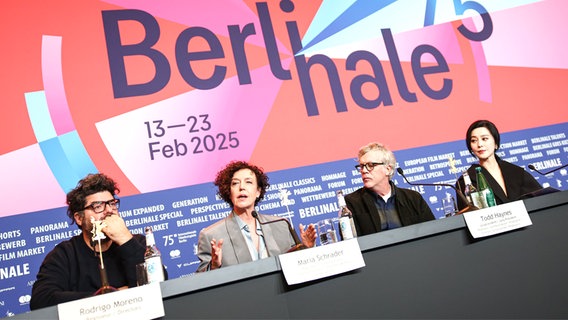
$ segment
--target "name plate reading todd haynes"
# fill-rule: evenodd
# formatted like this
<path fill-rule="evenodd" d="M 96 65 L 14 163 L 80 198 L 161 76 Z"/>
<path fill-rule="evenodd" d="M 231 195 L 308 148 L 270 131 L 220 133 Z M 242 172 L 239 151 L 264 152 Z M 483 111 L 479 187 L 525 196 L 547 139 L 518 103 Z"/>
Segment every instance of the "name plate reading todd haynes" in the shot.
<path fill-rule="evenodd" d="M 351 239 L 330 244 L 284 254 L 278 256 L 286 281 L 289 285 L 301 283 L 318 279 L 342 273 L 364 267 L 365 265 L 357 239 Z"/>
<path fill-rule="evenodd" d="M 60 320 L 94 319 L 153 319 L 163 317 L 165 314 L 161 292 L 160 283 L 153 283 L 146 285 L 137 287 L 73 301 L 64 303 L 58 305 L 58 314 Z"/>
<path fill-rule="evenodd" d="M 485 237 L 532 225 L 532 222 L 523 201 L 519 200 L 514 202 L 504 204 L 479 210 L 467 212 L 463 214 L 464 219 L 471 234 L 474 238 Z"/>

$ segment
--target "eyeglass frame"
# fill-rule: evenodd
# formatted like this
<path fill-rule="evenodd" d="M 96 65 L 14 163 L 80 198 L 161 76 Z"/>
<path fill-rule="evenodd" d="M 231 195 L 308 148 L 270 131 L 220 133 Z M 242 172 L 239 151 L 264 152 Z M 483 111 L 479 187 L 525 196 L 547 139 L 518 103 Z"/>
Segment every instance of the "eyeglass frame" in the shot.
<path fill-rule="evenodd" d="M 367 162 L 367 163 L 355 165 L 355 167 L 360 173 L 364 167 L 368 172 L 370 172 L 376 167 L 380 165 L 386 165 L 386 163 L 382 162 Z M 371 165 L 371 167 L 368 166 Z"/>
<path fill-rule="evenodd" d="M 120 205 L 120 199 L 114 199 L 106 201 L 95 201 L 90 204 L 90 205 L 84 207 L 83 210 L 90 209 L 94 212 L 96 213 L 100 213 L 104 212 L 107 206 L 107 205 L 113 210 L 118 210 Z M 102 205 L 102 209 L 98 212 L 95 208 L 95 205 Z"/>

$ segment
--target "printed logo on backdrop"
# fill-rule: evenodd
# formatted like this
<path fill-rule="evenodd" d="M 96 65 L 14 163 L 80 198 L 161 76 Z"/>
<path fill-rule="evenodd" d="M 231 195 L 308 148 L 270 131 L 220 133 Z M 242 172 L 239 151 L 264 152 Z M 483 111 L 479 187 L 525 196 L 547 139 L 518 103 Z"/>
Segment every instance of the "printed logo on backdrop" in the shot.
<path fill-rule="evenodd" d="M 156 238 L 171 279 L 193 275 L 199 262 L 197 258 L 197 237 L 201 229 L 227 216 L 231 208 L 215 194 L 216 190 L 211 184 L 193 186 L 122 198 L 121 212 L 133 233 L 140 233 L 145 225 L 156 227 Z M 45 254 L 58 243 L 80 232 L 75 226 L 68 223 L 64 208 L 4 218 L 6 225 L 15 225 L 19 227 L 0 232 L 0 271 L 3 313 L 12 312 L 18 313 L 27 311 L 33 281 Z M 268 173 L 271 185 L 259 207 L 262 213 L 277 215 L 290 219 L 296 229 L 300 223 L 307 225 L 328 217 L 336 217 L 339 211 L 335 191 L 342 190 L 347 194 L 363 186 L 360 174 L 353 166 L 356 162 L 353 158 L 340 161 Z M 399 166 L 403 168 L 412 182 L 443 183 L 454 184 L 459 173 L 467 169 L 475 160 L 464 147 L 463 140 L 449 143 L 407 150 L 395 151 Z M 499 153 L 502 158 L 524 167 L 531 163 L 544 170 L 554 168 L 568 157 L 568 140 L 564 133 L 564 124 L 503 134 Z M 443 213 L 439 199 L 448 191 L 443 187 L 409 186 L 396 174 L 393 181 L 400 187 L 413 189 L 421 193 L 437 217 L 442 219 Z M 565 171 L 559 171 L 545 177 L 534 175 L 541 184 L 563 189 L 568 179 Z M 455 170 L 447 159 L 454 158 Z"/>
<path fill-rule="evenodd" d="M 534 104 L 514 104 L 513 96 L 503 96 L 500 86 L 510 87 L 489 77 L 490 66 L 510 67 L 509 77 L 516 76 L 519 69 L 536 71 L 539 79 L 550 79 L 548 89 L 554 93 L 558 71 L 566 69 L 563 50 L 541 50 L 536 60 L 524 42 L 517 44 L 506 42 L 508 51 L 493 47 L 486 40 L 500 35 L 499 25 L 512 28 L 529 23 L 536 36 L 556 44 L 543 35 L 555 34 L 539 21 L 560 10 L 546 2 L 504 4 L 493 1 L 457 1 L 443 10 L 430 0 L 418 19 L 388 19 L 395 11 L 399 17 L 414 17 L 416 12 L 402 1 L 350 2 L 322 1 L 318 9 L 299 1 L 259 2 L 251 6 L 244 2 L 227 2 L 225 10 L 232 13 L 229 21 L 214 22 L 209 17 L 220 12 L 213 2 L 203 2 L 203 12 L 147 2 L 138 9 L 106 10 L 130 7 L 124 0 L 98 1 L 95 14 L 75 11 L 68 15 L 92 20 L 57 35 L 30 23 L 30 27 L 44 32 L 31 40 L 42 43 L 29 52 L 38 53 L 41 70 L 25 75 L 34 84 L 14 82 L 26 88 L 24 109 L 30 123 L 10 127 L 10 136 L 35 137 L 33 144 L 0 156 L 0 168 L 8 168 L 2 178 L 10 184 L 40 186 L 33 202 L 17 188 L 3 190 L 7 199 L 1 214 L 25 214 L 3 217 L 0 226 L 0 315 L 28 312 L 30 290 L 44 255 L 60 242 L 78 234 L 79 230 L 69 222 L 62 204 L 66 193 L 81 177 L 102 167 L 125 180 L 122 212 L 131 232 L 142 234 L 144 226 L 153 226 L 170 278 L 191 276 L 197 267 L 197 237 L 201 229 L 229 215 L 230 207 L 216 196 L 211 181 L 216 171 L 230 158 L 258 160 L 261 165 L 288 168 L 269 173 L 271 185 L 259 211 L 288 218 L 295 227 L 338 215 L 335 192 L 341 189 L 347 194 L 363 186 L 359 174 L 353 167 L 354 160 L 336 156 L 342 145 L 334 142 L 330 133 L 341 135 L 343 141 L 354 141 L 366 137 L 396 137 L 384 143 L 418 146 L 438 139 L 430 129 L 416 134 L 417 126 L 432 126 L 426 119 L 444 119 L 454 110 L 461 113 L 473 107 L 488 107 L 498 116 L 511 113 L 508 107 L 490 103 L 498 97 L 516 106 L 515 111 L 534 110 Z M 501 158 L 524 167 L 530 163 L 540 170 L 552 169 L 567 162 L 566 124 L 541 125 L 565 121 L 564 117 L 543 122 L 522 120 L 522 128 L 532 128 L 502 135 Z M 398 162 L 412 182 L 451 183 L 474 161 L 461 141 L 395 150 Z M 442 217 L 440 201 L 447 189 L 442 187 L 410 186 L 396 175 L 393 182 L 402 187 L 414 189 L 422 194 L 438 218 Z M 295 150 L 297 142 L 316 146 L 315 140 L 325 147 L 299 161 L 298 167 L 291 168 L 273 152 L 276 144 L 283 155 Z M 547 176 L 535 176 L 543 186 L 565 189 L 567 170 L 560 170 Z M 199 61 L 189 43 L 193 36 L 210 43 L 211 55 Z M 361 123 L 389 113 L 381 127 L 363 133 Z M 561 93 L 541 103 L 544 112 L 565 104 Z M 40 158 L 43 164 L 26 168 L 27 175 L 22 176 L 19 164 Z M 207 61 L 217 63 L 210 73 L 189 65 Z M 399 135 L 401 120 L 421 119 L 405 130 L 411 134 Z M 89 32 L 98 27 L 100 37 L 75 37 L 74 33 Z M 94 69 L 102 69 L 105 77 L 93 82 Z M 329 76 L 320 78 L 311 73 L 321 67 Z M 531 21 L 509 18 L 521 16 L 529 9 Z M 482 19 L 476 26 L 463 13 Z M 505 58 L 498 51 L 524 53 Z M 46 14 L 66 11 L 55 5 Z M 331 91 L 324 103 L 320 88 Z M 456 169 L 453 173 L 448 159 L 453 159 Z M 230 41 L 241 35 L 243 43 Z M 88 84 L 79 81 L 89 74 Z M 144 31 L 131 31 L 133 24 Z M 82 50 L 88 40 L 91 50 Z M 243 44 L 240 52 L 233 44 Z M 223 52 L 225 61 L 215 56 Z M 454 71 L 466 67 L 464 74 Z"/>
<path fill-rule="evenodd" d="M 534 176 L 543 187 L 550 187 L 564 191 L 568 178 L 567 170 L 560 170 L 545 177 L 529 169 L 527 165 L 532 164 L 539 170 L 544 170 L 558 168 L 568 162 L 568 140 L 565 133 L 565 125 L 561 124 L 548 127 L 501 134 L 501 145 L 497 153 L 502 159 L 522 167 Z M 443 183 L 455 185 L 456 179 L 473 164 L 478 160 L 470 154 L 462 140 L 454 142 L 414 149 L 395 152 L 399 166 L 404 169 L 404 173 L 412 183 Z M 455 193 L 450 187 L 411 186 L 400 180 L 399 186 L 415 190 L 422 194 L 438 219 L 444 217 L 440 199 L 448 192 Z M 446 150 L 456 150 L 450 153 Z"/>
<path fill-rule="evenodd" d="M 129 191 L 145 193 L 208 182 L 228 158 L 247 159 L 260 152 L 260 159 L 271 159 L 271 151 L 259 147 L 259 142 L 278 134 L 267 123 L 283 103 L 294 109 L 281 121 L 291 123 L 300 121 L 315 124 L 312 120 L 330 112 L 337 115 L 405 105 L 462 98 L 455 93 L 457 88 L 469 88 L 483 102 L 492 102 L 491 81 L 481 43 L 489 39 L 494 31 L 493 19 L 487 6 L 497 11 L 517 8 L 517 3 L 495 8 L 489 3 L 469 1 L 466 5 L 456 1 L 446 9 L 433 2 L 419 9 L 397 1 L 355 2 L 339 6 L 331 1 L 322 1 L 319 15 L 301 1 L 257 2 L 251 7 L 244 2 L 232 2 L 220 11 L 233 13 L 228 21 L 213 21 L 202 17 L 220 13 L 217 5 L 205 3 L 197 11 L 188 3 L 164 4 L 142 3 L 133 10 L 125 0 L 106 0 L 123 9 L 109 10 L 101 9 L 95 30 L 100 32 L 100 41 L 88 41 L 95 55 L 92 63 L 106 70 L 94 83 L 101 84 L 95 88 L 65 83 L 63 75 L 73 74 L 74 56 L 64 61 L 64 36 L 47 34 L 42 38 L 41 59 L 45 90 L 26 93 L 27 107 L 42 157 L 64 193 L 75 185 L 77 178 L 104 167 L 132 183 Z M 334 121 L 321 121 L 321 131 L 309 126 L 296 126 L 295 131 L 310 136 L 320 136 Z M 413 17 L 416 10 L 424 11 L 420 19 L 401 19 L 404 23 L 393 24 L 390 18 L 394 9 L 401 16 Z M 278 99 L 285 86 L 293 88 L 294 103 Z M 81 102 L 86 99 L 96 106 L 86 118 Z M 453 71 L 449 65 L 473 65 L 463 74 Z M 331 91 L 330 99 L 321 99 L 318 86 Z M 323 68 L 328 76 L 316 77 L 313 68 Z M 71 53 L 83 42 L 66 42 Z M 426 104 L 427 108 L 434 118 L 441 111 Z M 474 76 L 479 86 L 462 85 Z M 369 70 L 358 70 L 361 64 L 369 65 Z M 202 39 L 205 44 L 200 47 L 193 40 Z M 480 21 L 474 25 L 470 16 L 478 17 Z M 383 124 L 387 129 L 395 126 L 388 121 Z M 420 109 L 412 108 L 413 115 L 419 115 Z M 283 148 L 294 148 L 289 141 Z M 350 80 L 348 89 L 341 83 Z M 330 162 L 339 159 L 330 154 Z M 247 28 L 243 35 L 238 28 Z M 291 81 L 298 85 L 285 85 Z"/>

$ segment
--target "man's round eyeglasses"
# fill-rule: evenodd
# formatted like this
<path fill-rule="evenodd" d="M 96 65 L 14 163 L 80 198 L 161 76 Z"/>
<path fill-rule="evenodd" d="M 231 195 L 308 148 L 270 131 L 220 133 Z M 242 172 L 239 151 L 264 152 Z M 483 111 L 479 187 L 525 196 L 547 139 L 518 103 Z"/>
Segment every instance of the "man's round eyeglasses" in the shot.
<path fill-rule="evenodd" d="M 113 200 L 103 201 L 97 201 L 93 202 L 89 205 L 83 208 L 83 210 L 90 209 L 94 211 L 96 213 L 100 213 L 104 211 L 107 205 L 113 210 L 118 209 L 120 204 L 120 199 L 111 199 Z"/>
<path fill-rule="evenodd" d="M 375 162 L 369 162 L 367 163 L 366 163 L 355 165 L 355 168 L 359 171 L 360 171 L 364 168 L 365 168 L 370 172 L 377 166 L 386 164 L 382 162 L 379 163 Z"/>

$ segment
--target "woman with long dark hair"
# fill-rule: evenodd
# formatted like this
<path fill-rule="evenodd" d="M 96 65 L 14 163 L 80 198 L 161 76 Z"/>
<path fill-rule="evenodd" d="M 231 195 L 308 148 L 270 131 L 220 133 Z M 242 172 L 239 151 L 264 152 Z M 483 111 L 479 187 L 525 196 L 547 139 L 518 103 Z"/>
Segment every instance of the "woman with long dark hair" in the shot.
<path fill-rule="evenodd" d="M 518 200 L 523 195 L 543 188 L 532 175 L 521 167 L 500 159 L 496 152 L 500 146 L 500 135 L 498 129 L 491 121 L 485 120 L 477 120 L 470 125 L 467 131 L 465 141 L 468 149 L 472 155 L 478 159 L 479 163 L 471 165 L 467 171 L 475 187 L 477 185 L 476 172 L 476 167 L 481 167 L 484 175 L 495 196 L 495 200 L 497 205 Z M 458 179 L 457 184 L 461 191 L 465 189 L 463 176 Z M 458 206 L 460 210 L 467 206 L 458 196 Z"/>

